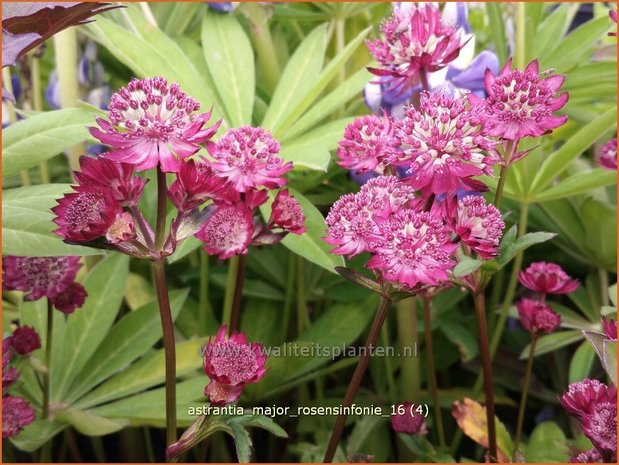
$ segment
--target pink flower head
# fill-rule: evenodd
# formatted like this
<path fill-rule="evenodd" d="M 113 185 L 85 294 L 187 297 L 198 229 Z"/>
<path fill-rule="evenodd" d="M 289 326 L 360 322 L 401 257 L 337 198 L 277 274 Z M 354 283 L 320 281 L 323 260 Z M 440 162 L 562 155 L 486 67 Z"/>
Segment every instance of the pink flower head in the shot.
<path fill-rule="evenodd" d="M 454 222 L 454 231 L 466 245 L 473 249 L 482 259 L 491 259 L 497 255 L 499 244 L 505 225 L 502 219 L 500 211 L 492 204 L 488 204 L 482 196 L 467 196 L 459 201 L 450 197 L 445 203 L 447 211 L 446 216 L 450 222 Z"/>
<path fill-rule="evenodd" d="M 121 206 L 109 189 L 95 186 L 79 186 L 75 192 L 66 194 L 56 202 L 59 204 L 52 209 L 56 216 L 53 221 L 59 226 L 54 232 L 68 241 L 80 243 L 89 242 L 105 235 L 116 220 L 118 214 L 122 212 Z"/>
<path fill-rule="evenodd" d="M 617 11 L 615 10 L 610 10 L 609 12 L 609 16 L 612 21 L 616 24 L 617 24 Z M 610 32 L 609 31 L 608 36 L 617 36 L 617 32 Z"/>
<path fill-rule="evenodd" d="M 370 203 L 382 207 L 378 213 L 380 216 L 385 217 L 398 210 L 405 205 L 412 206 L 420 203 L 415 197 L 415 189 L 401 181 L 397 176 L 380 176 L 371 179 L 362 186 L 359 193 L 359 197 L 367 196 Z"/>
<path fill-rule="evenodd" d="M 403 414 L 398 414 L 398 413 L 391 415 L 390 419 L 392 428 L 396 433 L 402 433 L 410 435 L 423 435 L 427 434 L 427 429 L 424 418 L 421 414 L 412 415 L 411 402 L 405 402 L 396 406 L 396 410 L 403 406 L 405 413 Z"/>
<path fill-rule="evenodd" d="M 209 151 L 215 160 L 211 165 L 218 173 L 229 180 L 233 188 L 240 192 L 244 192 L 264 186 L 269 189 L 275 189 L 287 183 L 283 175 L 292 169 L 292 163 L 284 163 L 282 159 L 277 156 L 280 150 L 280 145 L 272 136 L 270 132 L 263 129 L 249 126 L 244 126 L 237 129 L 231 129 L 215 144 L 209 144 Z"/>
<path fill-rule="evenodd" d="M 617 170 L 617 140 L 618 139 L 614 138 L 603 145 L 601 149 L 597 155 L 597 162 L 601 168 L 612 170 Z"/>
<path fill-rule="evenodd" d="M 114 222 L 108 230 L 105 236 L 108 242 L 112 244 L 118 244 L 129 241 L 134 240 L 137 236 L 135 225 L 132 215 L 128 212 L 121 212 L 123 213 L 118 213 Z"/>
<path fill-rule="evenodd" d="M 386 114 L 384 118 L 374 115 L 368 115 L 357 118 L 346 127 L 343 139 L 339 141 L 337 154 L 339 159 L 338 164 L 344 168 L 358 172 L 376 171 L 383 161 L 395 157 L 398 151 L 399 141 L 394 135 L 391 121 Z"/>
<path fill-rule="evenodd" d="M 61 293 L 56 296 L 52 301 L 56 309 L 66 314 L 71 314 L 78 308 L 83 306 L 88 295 L 84 287 L 79 283 L 73 282 Z"/>
<path fill-rule="evenodd" d="M 369 69 L 374 74 L 380 76 L 390 76 L 394 82 L 394 86 L 404 92 L 409 88 L 419 83 L 419 72 L 433 72 L 441 69 L 457 58 L 466 41 L 462 29 L 447 25 L 442 22 L 440 10 L 429 3 L 421 7 L 410 6 L 395 8 L 391 17 L 382 23 L 381 28 L 383 39 L 367 40 L 366 44 L 371 53 L 380 65 L 380 69 Z"/>
<path fill-rule="evenodd" d="M 41 347 L 41 341 L 39 336 L 35 329 L 29 326 L 23 326 L 16 329 L 13 333 L 11 341 L 11 345 L 16 352 L 21 355 L 26 355 Z"/>
<path fill-rule="evenodd" d="M 214 212 L 203 224 L 195 236 L 204 243 L 204 250 L 211 255 L 217 255 L 219 259 L 223 260 L 239 254 L 246 254 L 254 232 L 254 225 L 252 211 L 244 202 L 230 205 L 226 204 L 219 204 Z"/>
<path fill-rule="evenodd" d="M 599 404 L 616 402 L 617 392 L 615 386 L 608 386 L 597 380 L 588 378 L 579 382 L 573 383 L 568 387 L 568 392 L 564 393 L 559 399 L 561 404 L 568 414 L 581 418 L 588 416 L 593 410 L 594 404 Z"/>
<path fill-rule="evenodd" d="M 25 257 L 5 256 L 3 260 L 3 290 L 19 290 L 27 293 L 23 299 L 30 301 L 45 297 L 53 299 L 68 288 L 74 280 L 78 270 L 81 266 L 77 256 L 60 257 Z"/>
<path fill-rule="evenodd" d="M 581 418 L 581 423 L 583 431 L 585 435 L 601 453 L 610 458 L 616 463 L 617 447 L 617 404 L 616 397 L 607 402 L 597 402 L 592 405 L 591 410 L 589 414 Z"/>
<path fill-rule="evenodd" d="M 459 187 L 469 188 L 474 187 L 469 177 L 492 174 L 492 166 L 500 161 L 494 150 L 495 144 L 480 131 L 478 117 L 474 109 L 468 108 L 466 97 L 453 98 L 439 92 L 428 93 L 424 92 L 421 96 L 421 112 L 412 107 L 405 108 L 405 119 L 396 123 L 396 134 L 402 144 L 401 149 L 389 162 L 401 166 L 410 166 L 411 176 L 405 179 L 416 189 L 420 189 L 436 194 L 455 193 Z"/>
<path fill-rule="evenodd" d="M 379 270 L 386 281 L 401 283 L 411 288 L 421 285 L 435 286 L 443 283 L 448 280 L 448 272 L 455 266 L 455 262 L 451 259 L 451 255 L 458 246 L 450 242 L 449 234 L 442 221 L 427 212 L 419 212 L 409 209 L 402 209 L 380 223 L 380 236 L 376 239 L 373 249 L 374 254 L 367 264 L 367 268 Z"/>
<path fill-rule="evenodd" d="M 271 225 L 296 234 L 303 234 L 306 230 L 304 223 L 305 218 L 300 203 L 293 197 L 292 197 L 287 189 L 281 189 L 273 201 L 271 217 L 268 221 Z"/>
<path fill-rule="evenodd" d="M 29 404 L 23 397 L 7 395 L 2 397 L 2 437 L 5 438 L 12 437 L 18 435 L 24 427 L 32 423 L 35 419 L 35 412 Z"/>
<path fill-rule="evenodd" d="M 102 156 L 111 160 L 131 164 L 139 171 L 150 169 L 160 165 L 163 172 L 177 172 L 180 167 L 180 160 L 196 153 L 199 149 L 199 144 L 208 140 L 216 133 L 221 121 L 210 127 L 204 127 L 210 118 L 212 113 L 194 114 L 200 107 L 198 102 L 184 93 L 176 83 L 169 84 L 162 76 L 145 79 L 132 79 L 127 86 L 112 94 L 109 106 L 108 119 L 96 119 L 100 128 L 90 128 L 90 133 L 104 144 L 109 146 L 113 149 Z"/>
<path fill-rule="evenodd" d="M 553 112 L 559 110 L 567 103 L 569 95 L 566 91 L 555 98 L 555 94 L 565 80 L 565 75 L 553 75 L 540 80 L 539 65 L 537 60 L 531 61 L 523 72 L 517 69 L 511 70 L 511 58 L 496 77 L 488 68 L 485 74 L 485 87 L 488 99 L 481 101 L 482 106 L 481 110 L 485 113 L 483 126 L 489 135 L 513 141 L 526 137 L 538 137 L 553 130 L 564 124 L 567 120 L 567 116 L 554 116 Z"/>
<path fill-rule="evenodd" d="M 244 385 L 243 384 L 235 385 L 220 383 L 213 379 L 211 379 L 204 392 L 205 396 L 209 398 L 210 404 L 214 406 L 222 406 L 236 402 L 242 393 Z"/>
<path fill-rule="evenodd" d="M 79 158 L 81 171 L 75 171 L 74 176 L 80 185 L 85 186 L 96 186 L 110 190 L 115 199 L 123 206 L 133 206 L 137 205 L 141 196 L 146 180 L 133 174 L 134 170 L 133 165 L 125 163 L 117 163 L 100 156 L 96 157 L 83 156 Z"/>
<path fill-rule="evenodd" d="M 526 298 L 522 298 L 516 305 L 520 317 L 520 321 L 523 328 L 530 333 L 534 334 L 545 333 L 550 333 L 556 330 L 561 322 L 561 318 L 559 314 L 553 311 L 551 307 L 539 301 Z"/>
<path fill-rule="evenodd" d="M 266 373 L 265 365 L 267 358 L 262 352 L 263 345 L 256 343 L 249 343 L 244 333 L 234 333 L 227 337 L 226 335 L 227 329 L 226 325 L 222 325 L 217 334 L 215 340 L 210 339 L 204 349 L 204 370 L 211 380 L 205 391 L 205 395 L 209 396 L 211 403 L 220 404 L 234 402 L 239 396 L 242 388 L 245 384 L 258 382 Z"/>
<path fill-rule="evenodd" d="M 533 291 L 548 294 L 568 294 L 575 291 L 579 287 L 579 282 L 570 278 L 557 264 L 544 262 L 534 262 L 525 270 L 520 272 L 518 278 L 521 284 Z"/>
<path fill-rule="evenodd" d="M 598 450 L 594 448 L 588 451 L 582 452 L 575 456 L 570 459 L 570 463 L 602 463 L 603 459 L 601 455 Z"/>
<path fill-rule="evenodd" d="M 169 187 L 168 192 L 170 199 L 177 209 L 181 211 L 189 211 L 194 209 L 205 203 L 208 199 L 218 199 L 226 184 L 226 180 L 218 175 L 207 163 L 199 160 L 192 159 L 180 164 L 180 169 L 177 174 L 177 180 Z"/>
<path fill-rule="evenodd" d="M 602 316 L 602 326 L 607 340 L 616 341 L 617 339 L 617 321 Z"/>

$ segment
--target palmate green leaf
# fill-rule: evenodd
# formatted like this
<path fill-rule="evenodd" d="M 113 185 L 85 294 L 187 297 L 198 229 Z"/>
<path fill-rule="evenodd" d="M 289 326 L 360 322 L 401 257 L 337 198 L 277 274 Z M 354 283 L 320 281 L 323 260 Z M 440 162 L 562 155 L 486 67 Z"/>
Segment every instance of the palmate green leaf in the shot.
<path fill-rule="evenodd" d="M 262 124 L 266 128 L 272 130 L 278 127 L 291 111 L 295 104 L 309 92 L 321 70 L 326 47 L 326 23 L 315 28 L 303 41 L 298 47 L 288 62 L 282 74 Z"/>
<path fill-rule="evenodd" d="M 578 8 L 578 4 L 563 4 L 558 7 L 547 16 L 538 27 L 532 43 L 533 52 L 534 56 L 539 56 L 550 51 L 562 42 L 556 39 L 564 36 L 567 31 L 573 17 Z"/>
<path fill-rule="evenodd" d="M 53 420 L 44 420 L 37 418 L 34 422 L 29 425 L 18 435 L 10 438 L 10 441 L 19 449 L 26 452 L 33 452 L 40 448 L 41 446 L 63 430 L 68 426 L 66 423 Z"/>
<path fill-rule="evenodd" d="M 81 396 L 90 389 L 129 364 L 149 350 L 161 337 L 158 302 L 155 300 L 132 312 L 123 317 L 108 333 L 105 339 L 99 346 L 79 375 L 72 384 L 67 395 L 67 402 L 71 403 Z M 170 292 L 170 301 L 173 320 L 177 317 L 188 295 L 188 290 L 177 290 Z"/>
<path fill-rule="evenodd" d="M 9 177 L 15 175 L 21 171 L 34 167 L 60 153 L 72 146 L 85 141 L 95 141 L 88 132 L 87 126 L 94 124 L 95 117 L 91 112 L 80 109 L 64 109 L 37 114 L 3 129 L 2 164 L 2 177 Z"/>
<path fill-rule="evenodd" d="M 83 283 L 88 295 L 84 306 L 74 313 L 68 321 L 65 336 L 62 341 L 63 349 L 63 356 L 51 367 L 53 392 L 53 399 L 58 401 L 65 400 L 69 386 L 74 379 L 79 376 L 87 361 L 105 338 L 115 319 L 121 305 L 128 273 L 129 256 L 121 254 L 113 254 L 98 263 L 87 276 Z"/>
<path fill-rule="evenodd" d="M 595 352 L 589 341 L 583 341 L 583 342 L 574 353 L 570 362 L 569 371 L 569 378 L 568 376 L 569 383 L 574 383 L 588 377 L 595 357 Z"/>
<path fill-rule="evenodd" d="M 245 415 L 241 416 L 235 416 L 230 419 L 228 423 L 239 423 L 246 427 L 256 427 L 265 430 L 278 437 L 283 438 L 287 438 L 288 434 L 286 431 L 273 421 L 273 419 L 262 415 Z"/>
<path fill-rule="evenodd" d="M 537 425 L 532 432 L 526 447 L 526 461 L 530 463 L 542 463 L 546 462 L 557 463 L 563 463 L 568 461 L 570 453 L 565 435 L 559 426 L 555 423 L 551 421 L 546 421 Z"/>
<path fill-rule="evenodd" d="M 127 426 L 128 422 L 121 420 L 112 420 L 96 415 L 89 411 L 72 409 L 56 411 L 56 419 L 68 423 L 73 426 L 76 430 L 82 434 L 90 436 L 102 436 L 116 432 Z"/>
<path fill-rule="evenodd" d="M 601 62 L 597 62 L 584 64 L 571 71 L 566 77 L 566 81 L 562 87 L 565 90 L 573 90 L 581 87 L 590 88 L 592 82 L 598 83 L 613 82 L 617 83 L 617 61 L 603 61 Z"/>
<path fill-rule="evenodd" d="M 56 205 L 56 200 L 71 189 L 68 184 L 48 184 L 43 185 L 23 187 L 3 191 L 2 207 L 2 246 L 4 255 L 27 256 L 57 256 L 80 255 L 92 255 L 103 254 L 102 250 L 65 244 L 59 236 L 51 232 L 58 228 L 52 221 L 54 216 L 50 209 Z"/>
<path fill-rule="evenodd" d="M 575 330 L 568 330 L 566 331 L 561 331 L 539 337 L 536 347 L 535 354 L 535 358 L 546 353 L 551 352 L 574 343 L 582 339 L 581 331 Z M 528 358 L 530 349 L 530 344 L 528 344 L 522 351 L 519 358 L 523 360 Z"/>
<path fill-rule="evenodd" d="M 250 463 L 253 451 L 253 442 L 247 430 L 239 423 L 230 421 L 228 424 L 232 430 L 237 458 L 238 463 Z"/>
<path fill-rule="evenodd" d="M 224 106 L 231 127 L 237 127 L 247 124 L 251 124 L 254 101 L 255 83 L 255 77 L 254 54 L 249 40 L 245 32 L 237 20 L 233 15 L 208 14 L 203 18 L 201 37 L 204 54 L 208 67 Z"/>
<path fill-rule="evenodd" d="M 279 155 L 285 162 L 293 162 L 295 168 L 300 166 L 315 170 L 326 172 L 331 156 L 328 148 L 323 143 L 294 143 L 283 147 Z"/>
<path fill-rule="evenodd" d="M 330 253 L 330 246 L 322 239 L 326 234 L 326 226 L 324 218 L 318 209 L 303 195 L 291 188 L 289 188 L 291 194 L 300 204 L 305 216 L 305 224 L 307 231 L 301 235 L 289 234 L 283 239 L 282 244 L 295 253 L 320 266 L 335 274 L 335 266 L 344 266 L 344 261 L 342 257 Z M 271 212 L 270 202 L 260 207 L 261 212 L 264 218 L 268 220 Z"/>
<path fill-rule="evenodd" d="M 589 252 L 590 256 L 597 265 L 611 271 L 616 270 L 617 252 L 617 207 L 589 197 L 581 206 L 581 215 L 585 231 L 585 248 Z"/>
<path fill-rule="evenodd" d="M 515 240 L 512 244 L 507 246 L 501 251 L 499 257 L 495 260 L 500 267 L 504 266 L 518 253 L 533 245 L 545 242 L 556 236 L 556 233 L 542 232 L 531 232 L 533 233 L 528 233 Z"/>
<path fill-rule="evenodd" d="M 164 349 L 154 351 L 128 368 L 111 378 L 74 404 L 76 408 L 86 409 L 114 400 L 143 391 L 152 387 L 163 384 L 165 375 L 165 366 Z M 194 339 L 181 342 L 176 345 L 177 377 L 185 376 L 199 369 L 202 364 L 202 358 L 199 350 L 206 341 L 206 338 Z"/>
<path fill-rule="evenodd" d="M 312 145 L 318 145 L 326 147 L 329 151 L 337 149 L 338 141 L 342 139 L 344 132 L 346 126 L 354 121 L 355 117 L 347 117 L 328 122 L 296 138 L 291 144 L 303 146 Z"/>
<path fill-rule="evenodd" d="M 560 199 L 583 193 L 596 188 L 603 187 L 616 184 L 617 180 L 616 172 L 598 168 L 590 171 L 577 173 L 564 179 L 554 186 L 537 194 L 531 201 L 534 202 L 542 202 Z"/>

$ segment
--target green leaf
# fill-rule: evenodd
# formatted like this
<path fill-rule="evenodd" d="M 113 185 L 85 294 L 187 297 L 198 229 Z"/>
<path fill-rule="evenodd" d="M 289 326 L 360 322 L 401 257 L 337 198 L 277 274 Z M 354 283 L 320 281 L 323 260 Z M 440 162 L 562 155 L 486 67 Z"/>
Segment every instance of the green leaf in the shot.
<path fill-rule="evenodd" d="M 598 62 L 584 64 L 571 71 L 566 77 L 565 84 L 561 87 L 566 90 L 571 90 L 581 88 L 591 88 L 591 82 L 617 82 L 617 65 L 616 61 L 602 61 Z"/>
<path fill-rule="evenodd" d="M 167 448 L 166 454 L 168 459 L 174 458 L 189 450 L 217 431 L 222 431 L 234 437 L 234 432 L 230 426 L 219 417 L 201 415 L 196 419 L 182 435 L 180 439 L 175 443 Z"/>
<path fill-rule="evenodd" d="M 288 434 L 285 430 L 275 423 L 273 419 L 262 415 L 246 415 L 233 417 L 229 422 L 237 422 L 245 426 L 256 427 L 267 431 L 278 437 L 283 438 L 288 438 Z"/>
<path fill-rule="evenodd" d="M 452 321 L 451 322 L 441 318 L 439 327 L 451 342 L 456 345 L 461 355 L 462 362 L 467 362 L 472 360 L 478 355 L 478 343 L 472 332 L 465 326 Z"/>
<path fill-rule="evenodd" d="M 351 117 L 347 117 L 328 122 L 323 125 L 295 138 L 294 142 L 291 142 L 291 145 L 319 145 L 324 146 L 329 150 L 336 150 L 338 143 L 342 138 L 346 126 L 354 121 L 355 118 Z"/>
<path fill-rule="evenodd" d="M 580 331 L 574 330 L 568 330 L 566 331 L 561 331 L 539 337 L 536 347 L 535 353 L 535 357 L 554 351 L 558 349 L 572 344 L 582 339 L 582 335 Z M 530 344 L 528 344 L 522 351 L 519 358 L 523 360 L 528 358 L 530 349 Z"/>
<path fill-rule="evenodd" d="M 95 141 L 88 133 L 87 126 L 94 124 L 94 115 L 89 111 L 78 109 L 63 109 L 61 110 L 45 112 L 35 115 L 11 125 L 3 130 L 2 163 L 2 175 L 6 178 L 17 174 L 21 171 L 34 167 L 60 153 L 72 146 L 88 140 Z"/>
<path fill-rule="evenodd" d="M 534 202 L 541 202 L 559 199 L 583 193 L 596 188 L 612 185 L 617 183 L 617 177 L 615 172 L 599 168 L 590 171 L 577 173 L 563 180 L 558 184 L 536 195 L 531 201 Z"/>
<path fill-rule="evenodd" d="M 23 187 L 3 191 L 2 207 L 2 243 L 4 255 L 27 256 L 49 256 L 90 255 L 103 254 L 102 250 L 65 244 L 58 235 L 52 233 L 57 227 L 52 221 L 54 216 L 50 209 L 56 204 L 56 200 L 69 190 L 70 186 L 66 184 L 49 184 L 43 185 Z"/>
<path fill-rule="evenodd" d="M 273 130 L 278 127 L 291 111 L 294 105 L 309 92 L 321 70 L 326 47 L 326 24 L 322 24 L 314 29 L 300 44 L 288 62 L 284 70 L 274 93 L 262 124 L 265 128 Z"/>
<path fill-rule="evenodd" d="M 588 377 L 595 357 L 595 352 L 589 341 L 584 341 L 575 352 L 570 363 L 569 372 L 569 383 L 574 383 Z"/>
<path fill-rule="evenodd" d="M 460 278 L 468 275 L 472 273 L 478 269 L 483 265 L 483 262 L 472 258 L 467 256 L 462 256 L 458 264 L 454 268 L 452 273 L 455 278 Z"/>
<path fill-rule="evenodd" d="M 307 231 L 301 235 L 289 234 L 283 239 L 282 244 L 295 253 L 320 266 L 335 274 L 335 266 L 344 266 L 344 261 L 342 257 L 330 253 L 330 246 L 322 239 L 326 234 L 326 226 L 324 218 L 320 212 L 308 199 L 298 192 L 291 188 L 289 188 L 291 195 L 298 200 L 305 216 L 305 223 Z M 265 219 L 268 219 L 271 211 L 270 204 L 266 204 L 261 207 L 261 211 Z"/>
<path fill-rule="evenodd" d="M 617 341 L 606 340 L 603 344 L 604 356 L 603 365 L 607 373 L 612 381 L 614 385 L 617 385 Z"/>
<path fill-rule="evenodd" d="M 502 11 L 503 7 L 500 3 L 490 2 L 485 4 L 490 26 L 489 28 L 493 45 L 500 63 L 506 63 L 508 51 L 507 46 L 508 43 L 505 32 L 505 24 Z"/>
<path fill-rule="evenodd" d="M 255 72 L 253 51 L 247 35 L 237 20 L 233 15 L 208 14 L 203 18 L 201 37 L 205 58 L 216 87 L 226 111 L 230 126 L 237 127 L 247 124 L 251 124 L 254 101 L 255 83 Z"/>
<path fill-rule="evenodd" d="M 183 258 L 193 251 L 199 248 L 202 244 L 202 242 L 193 236 L 187 238 L 178 246 L 173 255 L 168 258 L 168 263 L 172 264 Z"/>
<path fill-rule="evenodd" d="M 78 377 L 86 363 L 105 338 L 117 315 L 121 305 L 128 273 L 129 256 L 119 254 L 113 254 L 98 263 L 87 276 L 84 282 L 84 286 L 88 294 L 85 304 L 69 318 L 63 343 L 64 351 L 64 356 L 51 367 L 53 392 L 53 400 L 64 400 L 71 382 Z"/>
<path fill-rule="evenodd" d="M 597 140 L 607 132 L 616 126 L 616 122 L 617 106 L 612 109 L 604 113 L 572 135 L 562 146 L 548 157 L 537 172 L 532 183 L 529 194 L 533 197 L 537 194 L 539 194 L 558 176 L 567 168 L 571 161 L 577 157 Z"/>
<path fill-rule="evenodd" d="M 535 40 L 531 40 L 535 57 L 539 56 L 552 50 L 562 42 L 556 38 L 563 37 L 568 28 L 574 13 L 577 11 L 577 5 L 564 5 L 558 7 L 548 15 L 538 27 Z"/>
<path fill-rule="evenodd" d="M 67 427 L 66 423 L 57 421 L 43 420 L 37 418 L 34 422 L 27 426 L 25 428 L 19 435 L 10 438 L 10 441 L 19 449 L 26 452 L 34 452 L 44 444 Z"/>
<path fill-rule="evenodd" d="M 89 436 L 102 436 L 116 432 L 129 424 L 125 421 L 119 420 L 112 420 L 96 415 L 91 412 L 82 410 L 70 409 L 56 412 L 56 419 L 64 421 L 72 425 L 79 433 Z"/>
<path fill-rule="evenodd" d="M 581 206 L 581 215 L 585 231 L 585 246 L 594 262 L 599 266 L 611 271 L 616 270 L 617 252 L 617 207 L 589 197 Z"/>
<path fill-rule="evenodd" d="M 505 247 L 496 261 L 500 266 L 504 266 L 518 253 L 533 245 L 545 242 L 555 237 L 556 233 L 540 232 L 531 232 L 533 233 L 528 233 L 515 240 L 512 244 Z"/>
<path fill-rule="evenodd" d="M 526 461 L 532 463 L 542 463 L 546 462 L 561 463 L 569 462 L 570 452 L 565 435 L 559 426 L 555 423 L 551 421 L 546 421 L 537 425 L 532 432 L 527 445 L 527 454 Z"/>
<path fill-rule="evenodd" d="M 75 403 L 75 406 L 84 409 L 139 392 L 163 383 L 165 374 L 165 365 L 164 350 L 160 349 L 141 359 L 123 371 L 111 378 L 86 396 Z M 202 366 L 202 359 L 200 352 L 202 345 L 206 342 L 206 338 L 183 341 L 176 345 L 177 371 L 177 376 L 181 377 L 194 372 Z"/>
<path fill-rule="evenodd" d="M 67 396 L 68 402 L 72 402 L 88 390 L 126 366 L 145 353 L 161 338 L 161 326 L 159 318 L 159 308 L 157 299 L 132 312 L 123 317 L 109 332 L 72 385 Z M 188 290 L 177 290 L 170 292 L 170 301 L 173 320 L 177 317 L 188 295 Z"/>
<path fill-rule="evenodd" d="M 364 87 L 371 79 L 371 75 L 366 68 L 362 68 L 337 87 L 337 88 L 314 105 L 301 117 L 294 124 L 286 133 L 283 140 L 294 140 L 294 138 L 305 133 L 319 122 L 330 116 L 338 109 L 355 96 L 360 96 Z"/>
<path fill-rule="evenodd" d="M 325 145 L 318 143 L 309 143 L 303 144 L 295 143 L 283 147 L 279 155 L 286 162 L 293 162 L 295 168 L 299 166 L 302 166 L 307 168 L 326 172 L 331 158 L 330 152 Z"/>
<path fill-rule="evenodd" d="M 253 450 L 253 444 L 250 436 L 247 430 L 239 423 L 230 421 L 228 424 L 231 428 L 234 434 L 233 435 L 238 463 L 250 463 Z"/>

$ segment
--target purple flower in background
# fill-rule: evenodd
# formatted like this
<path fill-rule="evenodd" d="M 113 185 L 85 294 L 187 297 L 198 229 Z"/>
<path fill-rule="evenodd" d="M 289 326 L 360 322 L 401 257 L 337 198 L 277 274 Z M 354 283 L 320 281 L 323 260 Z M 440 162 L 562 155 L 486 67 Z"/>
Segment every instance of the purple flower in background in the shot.
<path fill-rule="evenodd" d="M 238 2 L 206 2 L 209 8 L 209 9 L 222 13 L 232 13 L 237 6 Z"/>

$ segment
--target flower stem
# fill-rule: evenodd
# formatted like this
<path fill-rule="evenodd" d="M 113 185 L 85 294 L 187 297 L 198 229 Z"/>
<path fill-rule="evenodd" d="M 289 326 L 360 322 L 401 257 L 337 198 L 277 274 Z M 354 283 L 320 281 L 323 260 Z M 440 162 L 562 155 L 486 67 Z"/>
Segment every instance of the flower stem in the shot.
<path fill-rule="evenodd" d="M 384 322 L 387 316 L 392 303 L 390 299 L 381 296 L 381 300 L 368 335 L 365 345 L 364 351 L 360 358 L 352 377 L 344 397 L 342 405 L 345 407 L 350 407 L 355 398 L 370 360 L 370 352 L 374 348 Z M 343 431 L 347 417 L 347 415 L 341 414 L 336 420 L 324 458 L 322 463 L 331 463 L 333 459 Z"/>
<path fill-rule="evenodd" d="M 161 251 L 164 243 L 166 222 L 167 206 L 167 197 L 166 174 L 162 171 L 159 165 L 157 167 L 157 194 L 158 192 L 155 238 L 155 247 L 157 252 Z"/>
<path fill-rule="evenodd" d="M 200 257 L 200 278 L 199 301 L 199 314 L 198 319 L 200 327 L 198 333 L 203 335 L 202 331 L 206 331 L 206 327 L 207 321 L 206 316 L 209 314 L 213 315 L 209 297 L 209 256 L 205 251 L 198 250 Z"/>
<path fill-rule="evenodd" d="M 490 351 L 488 334 L 486 322 L 485 296 L 483 291 L 478 291 L 473 294 L 474 299 L 479 331 L 479 340 L 480 352 L 482 360 L 487 420 L 487 427 L 489 447 L 489 456 L 490 462 L 497 462 L 497 444 L 495 418 L 494 399 L 492 381 L 492 371 Z"/>
<path fill-rule="evenodd" d="M 505 165 L 501 165 L 500 173 L 494 200 L 494 204 L 497 209 L 501 206 L 502 195 L 507 177 L 509 166 Z"/>
<path fill-rule="evenodd" d="M 44 377 L 43 392 L 42 418 L 46 420 L 49 416 L 50 390 L 51 370 L 51 356 L 52 348 L 53 326 L 53 303 L 47 298 L 47 326 L 46 337 L 45 360 L 45 365 L 47 369 L 47 372 Z"/>
<path fill-rule="evenodd" d="M 301 256 L 296 256 L 297 264 L 297 318 L 298 332 L 300 333 L 311 325 L 308 314 L 306 285 L 305 262 Z"/>
<path fill-rule="evenodd" d="M 239 256 L 237 255 L 230 258 L 228 265 L 228 270 L 227 279 L 224 298 L 223 313 L 222 317 L 223 323 L 227 325 L 229 331 L 230 329 L 232 316 L 232 312 L 239 265 Z"/>
<path fill-rule="evenodd" d="M 530 348 L 529 355 L 524 382 L 523 390 L 519 408 L 516 431 L 513 449 L 513 455 L 515 455 L 519 445 L 521 437 L 526 404 L 530 383 L 535 350 L 538 337 L 533 333 Z"/>
<path fill-rule="evenodd" d="M 296 255 L 289 251 L 287 272 L 286 287 L 284 302 L 282 322 L 282 340 L 287 341 L 290 319 L 290 315 L 292 303 L 292 299 L 294 294 Z"/>
<path fill-rule="evenodd" d="M 34 54 L 31 54 L 29 58 L 30 64 L 32 92 L 32 104 L 35 111 L 42 111 L 43 109 L 42 88 L 41 83 L 40 58 Z M 42 183 L 47 184 L 51 182 L 48 164 L 47 160 L 42 160 L 39 165 L 39 169 Z"/>
<path fill-rule="evenodd" d="M 397 310 L 396 314 L 398 334 L 402 352 L 405 353 L 404 347 L 413 348 L 417 343 L 417 320 L 416 301 L 413 297 L 398 301 L 396 305 Z M 402 358 L 400 379 L 401 389 L 400 394 L 403 400 L 409 400 L 414 403 L 419 397 L 420 389 L 420 377 L 419 358 L 416 356 Z"/>
<path fill-rule="evenodd" d="M 609 290 L 608 292 L 609 285 L 608 272 L 599 266 L 598 272 L 600 283 L 600 293 L 601 301 L 603 306 L 608 306 L 610 302 L 609 301 Z"/>
<path fill-rule="evenodd" d="M 160 315 L 162 327 L 165 359 L 165 379 L 166 401 L 166 443 L 168 446 L 176 442 L 177 433 L 176 428 L 176 370 L 175 349 L 174 326 L 169 299 L 167 281 L 165 271 L 165 261 L 161 259 L 152 262 L 156 291 L 159 304 Z"/>
<path fill-rule="evenodd" d="M 244 282 L 246 263 L 246 255 L 240 255 L 239 258 L 236 276 L 230 321 L 230 334 L 233 332 L 238 330 L 240 319 L 240 311 Z"/>
<path fill-rule="evenodd" d="M 429 84 L 427 74 L 425 70 L 421 68 L 419 72 L 421 85 L 423 91 L 429 91 L 431 90 Z"/>
<path fill-rule="evenodd" d="M 446 448 L 446 443 L 442 416 L 439 396 L 436 375 L 436 371 L 433 350 L 433 345 L 431 323 L 431 304 L 429 298 L 423 297 L 424 323 L 424 331 L 427 359 L 428 377 L 434 410 L 435 422 L 438 435 L 439 444 L 442 449 Z"/>

